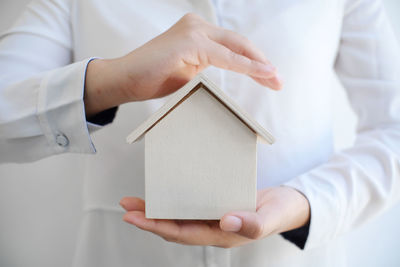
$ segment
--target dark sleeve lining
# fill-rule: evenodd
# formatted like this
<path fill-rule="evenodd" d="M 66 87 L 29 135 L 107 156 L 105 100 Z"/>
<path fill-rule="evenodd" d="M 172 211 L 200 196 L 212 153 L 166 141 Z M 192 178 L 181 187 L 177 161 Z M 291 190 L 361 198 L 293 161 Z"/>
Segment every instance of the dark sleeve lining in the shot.
<path fill-rule="evenodd" d="M 310 220 L 307 224 L 302 227 L 289 231 L 281 233 L 282 237 L 291 242 L 299 248 L 301 249 L 305 249 L 304 248 L 309 234 Z"/>
<path fill-rule="evenodd" d="M 88 122 L 99 125 L 104 126 L 112 122 L 113 122 L 114 119 L 116 115 L 117 109 L 118 111 L 118 106 L 103 111 L 96 114 L 87 119 Z"/>

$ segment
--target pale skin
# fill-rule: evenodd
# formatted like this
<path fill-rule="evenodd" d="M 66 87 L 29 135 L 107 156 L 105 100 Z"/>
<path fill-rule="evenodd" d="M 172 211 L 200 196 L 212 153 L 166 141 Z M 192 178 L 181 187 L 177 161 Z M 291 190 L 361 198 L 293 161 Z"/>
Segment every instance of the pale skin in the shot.
<path fill-rule="evenodd" d="M 145 218 L 145 203 L 142 199 L 134 197 L 125 197 L 120 202 L 121 206 L 127 211 L 123 218 L 127 222 L 134 225 L 143 230 L 148 231 L 160 236 L 167 241 L 188 245 L 192 245 L 215 246 L 225 248 L 230 248 L 239 246 L 279 233 L 298 228 L 304 225 L 308 222 L 310 214 L 310 209 L 307 199 L 299 192 L 289 187 L 281 186 L 260 190 L 258 191 L 256 212 L 236 211 L 226 214 L 219 220 L 210 221 L 192 220 L 165 220 L 149 219 Z"/>
<path fill-rule="evenodd" d="M 99 59 L 91 61 L 87 68 L 84 99 L 86 115 L 89 117 L 104 110 L 129 102 L 146 100 L 160 97 L 173 93 L 197 74 L 209 66 L 213 66 L 233 71 L 247 75 L 260 84 L 275 90 L 281 90 L 282 82 L 278 75 L 276 68 L 269 62 L 263 52 L 243 36 L 211 24 L 194 14 L 187 14 L 165 32 L 124 56 L 119 58 L 103 60 Z M 303 194 L 289 187 L 281 186 L 258 191 L 257 208 L 255 212 L 234 211 L 225 215 L 218 221 L 157 220 L 145 218 L 145 204 L 142 199 L 134 197 L 124 197 L 119 204 L 126 210 L 123 220 L 140 228 L 158 235 L 168 241 L 190 245 L 209 245 L 227 248 L 243 245 L 270 235 L 298 228 L 304 225 L 309 221 L 310 213 L 309 203 Z"/>

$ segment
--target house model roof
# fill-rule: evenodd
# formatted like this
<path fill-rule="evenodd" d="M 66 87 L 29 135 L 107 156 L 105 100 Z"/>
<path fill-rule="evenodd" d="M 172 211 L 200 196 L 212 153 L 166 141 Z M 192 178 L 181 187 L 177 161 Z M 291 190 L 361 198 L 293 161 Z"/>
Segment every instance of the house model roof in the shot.
<path fill-rule="evenodd" d="M 252 131 L 257 135 L 257 139 L 263 142 L 271 144 L 275 141 L 271 134 L 255 121 L 244 111 L 229 97 L 211 81 L 202 74 L 200 73 L 175 93 L 172 98 L 148 119 L 143 123 L 127 137 L 127 142 L 131 144 L 132 143 L 139 140 L 172 110 L 179 105 L 198 89 L 202 88 L 205 89 L 218 100 Z"/>

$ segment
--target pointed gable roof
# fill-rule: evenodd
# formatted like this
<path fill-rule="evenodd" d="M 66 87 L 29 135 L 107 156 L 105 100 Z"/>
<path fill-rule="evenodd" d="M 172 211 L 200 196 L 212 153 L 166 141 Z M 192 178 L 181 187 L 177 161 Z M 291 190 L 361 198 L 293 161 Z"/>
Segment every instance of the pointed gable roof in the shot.
<path fill-rule="evenodd" d="M 126 140 L 130 144 L 139 140 L 171 111 L 194 93 L 197 89 L 204 88 L 218 100 L 238 118 L 242 122 L 251 130 L 256 134 L 259 140 L 271 144 L 275 141 L 271 134 L 255 121 L 235 103 L 227 95 L 205 76 L 201 73 L 200 73 L 175 93 L 172 98 L 168 101 L 148 119 L 144 122 L 128 136 Z"/>

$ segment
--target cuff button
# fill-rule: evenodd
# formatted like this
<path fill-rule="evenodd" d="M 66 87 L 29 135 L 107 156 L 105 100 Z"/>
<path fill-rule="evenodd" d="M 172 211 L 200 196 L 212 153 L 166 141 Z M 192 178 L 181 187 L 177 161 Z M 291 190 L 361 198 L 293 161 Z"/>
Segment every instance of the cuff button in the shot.
<path fill-rule="evenodd" d="M 59 146 L 64 147 L 68 146 L 69 145 L 69 141 L 67 137 L 63 134 L 57 134 L 56 137 L 56 142 Z"/>

